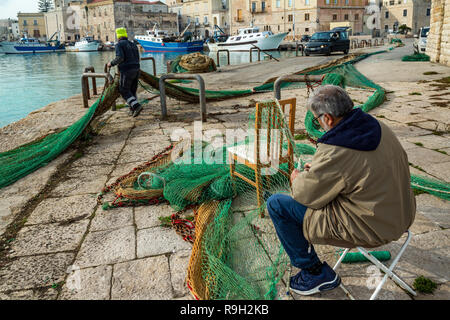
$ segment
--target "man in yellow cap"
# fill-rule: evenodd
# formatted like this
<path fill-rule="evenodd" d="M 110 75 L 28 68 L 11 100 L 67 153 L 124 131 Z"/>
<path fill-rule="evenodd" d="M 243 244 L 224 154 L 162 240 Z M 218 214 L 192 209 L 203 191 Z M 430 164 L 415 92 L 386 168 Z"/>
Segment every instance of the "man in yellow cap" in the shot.
<path fill-rule="evenodd" d="M 127 32 L 125 28 L 118 28 L 116 31 L 118 42 L 116 46 L 116 58 L 107 65 L 110 67 L 118 65 L 120 73 L 120 79 L 119 92 L 130 108 L 129 116 L 137 117 L 141 112 L 143 108 L 139 103 L 137 99 L 137 94 L 138 81 L 140 73 L 140 58 L 139 51 L 135 43 L 128 40 Z"/>

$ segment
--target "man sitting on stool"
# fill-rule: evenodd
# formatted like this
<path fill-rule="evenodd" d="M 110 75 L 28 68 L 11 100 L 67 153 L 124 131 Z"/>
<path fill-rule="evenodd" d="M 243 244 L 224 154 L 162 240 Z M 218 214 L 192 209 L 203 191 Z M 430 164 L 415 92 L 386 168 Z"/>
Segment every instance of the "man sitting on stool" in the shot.
<path fill-rule="evenodd" d="M 120 73 L 120 79 L 119 92 L 130 108 L 129 116 L 137 117 L 141 112 L 143 108 L 139 103 L 137 99 L 137 95 L 138 81 L 140 73 L 140 56 L 139 51 L 135 43 L 128 40 L 127 36 L 127 32 L 125 28 L 118 28 L 116 31 L 118 42 L 116 46 L 116 58 L 107 65 L 110 67 L 118 65 Z"/>
<path fill-rule="evenodd" d="M 312 244 L 329 245 L 348 248 L 362 247 L 369 248 L 377 247 L 399 239 L 410 228 L 415 216 L 416 204 L 414 195 L 410 186 L 410 174 L 407 154 L 390 128 L 359 108 L 353 109 L 354 103 L 343 88 L 331 85 L 326 85 L 317 89 L 307 102 L 307 107 L 314 115 L 314 124 L 316 128 L 322 127 L 326 132 L 318 141 L 317 150 L 310 164 L 305 164 L 305 171 L 294 170 L 291 176 L 292 186 L 292 196 L 277 194 L 270 197 L 267 202 L 267 207 L 280 241 L 290 258 L 292 265 L 302 270 L 290 279 L 290 287 L 292 291 L 302 295 L 308 295 L 335 288 L 340 285 L 341 279 L 326 262 L 320 262 Z"/>

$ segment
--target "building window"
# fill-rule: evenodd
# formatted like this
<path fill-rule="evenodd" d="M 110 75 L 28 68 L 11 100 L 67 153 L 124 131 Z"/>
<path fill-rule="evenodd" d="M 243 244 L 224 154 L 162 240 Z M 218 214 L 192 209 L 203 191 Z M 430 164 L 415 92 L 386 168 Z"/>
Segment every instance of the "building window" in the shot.
<path fill-rule="evenodd" d="M 208 24 L 208 16 L 204 16 L 204 23 L 205 25 Z"/>
<path fill-rule="evenodd" d="M 38 24 L 37 20 L 34 20 L 34 25 L 38 25 Z"/>
<path fill-rule="evenodd" d="M 395 3 L 395 1 L 394 0 L 390 0 L 389 4 L 392 5 L 396 4 Z"/>
<path fill-rule="evenodd" d="M 359 14 L 355 14 L 355 21 L 358 21 L 359 19 Z"/>
<path fill-rule="evenodd" d="M 333 14 L 332 18 L 334 22 L 335 21 L 337 20 L 337 14 Z"/>
<path fill-rule="evenodd" d="M 305 13 L 305 21 L 309 21 L 310 19 L 310 14 L 309 13 Z"/>
<path fill-rule="evenodd" d="M 407 15 L 407 9 L 404 9 L 403 12 L 403 16 L 406 17 Z"/>
<path fill-rule="evenodd" d="M 288 16 L 288 22 L 292 22 L 293 20 L 293 15 L 291 14 L 289 15 Z"/>
<path fill-rule="evenodd" d="M 276 0 L 276 7 L 279 8 L 280 8 L 281 4 L 281 1 L 280 0 Z"/>
<path fill-rule="evenodd" d="M 385 31 L 388 31 L 388 25 L 385 25 Z"/>
<path fill-rule="evenodd" d="M 385 18 L 389 18 L 389 13 L 387 10 L 385 13 Z"/>
<path fill-rule="evenodd" d="M 288 0 L 288 7 L 292 7 L 292 0 Z"/>
<path fill-rule="evenodd" d="M 305 32 L 309 32 L 309 28 L 305 28 Z"/>
<path fill-rule="evenodd" d="M 337 5 L 338 1 L 336 0 L 334 0 L 334 4 Z"/>
<path fill-rule="evenodd" d="M 264 12 L 265 12 L 265 1 L 262 1 L 261 4 L 261 11 Z"/>
<path fill-rule="evenodd" d="M 347 14 L 344 15 L 344 20 L 347 21 L 349 20 L 349 15 Z"/>
<path fill-rule="evenodd" d="M 430 16 L 430 8 L 427 8 L 426 12 L 426 16 Z"/>
<path fill-rule="evenodd" d="M 24 20 L 23 23 L 24 26 L 27 26 L 27 20 Z"/>
<path fill-rule="evenodd" d="M 310 1 L 309 0 L 305 0 L 305 5 L 310 5 Z"/>
<path fill-rule="evenodd" d="M 349 5 L 349 0 L 345 0 L 345 5 Z"/>
<path fill-rule="evenodd" d="M 326 0 L 326 4 L 329 5 L 330 4 L 330 0 Z"/>
<path fill-rule="evenodd" d="M 256 2 L 252 2 L 251 5 L 251 10 L 252 12 L 256 12 Z"/>

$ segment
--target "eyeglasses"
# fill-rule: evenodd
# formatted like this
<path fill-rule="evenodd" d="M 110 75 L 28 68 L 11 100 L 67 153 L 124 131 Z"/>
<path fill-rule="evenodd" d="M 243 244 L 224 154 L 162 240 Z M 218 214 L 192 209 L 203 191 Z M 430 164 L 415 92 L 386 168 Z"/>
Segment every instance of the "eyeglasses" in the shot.
<path fill-rule="evenodd" d="M 321 117 L 325 114 L 321 114 L 318 116 L 313 118 L 313 119 L 312 123 L 314 128 L 318 130 L 322 129 L 321 128 L 321 126 L 319 122 L 320 117 Z"/>

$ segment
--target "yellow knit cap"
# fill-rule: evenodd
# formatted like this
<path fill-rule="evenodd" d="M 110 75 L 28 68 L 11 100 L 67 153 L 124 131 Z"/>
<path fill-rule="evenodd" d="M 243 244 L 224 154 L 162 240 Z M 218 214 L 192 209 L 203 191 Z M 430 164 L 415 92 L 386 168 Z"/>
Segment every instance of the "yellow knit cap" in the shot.
<path fill-rule="evenodd" d="M 127 30 L 124 28 L 120 28 L 116 29 L 117 40 L 118 39 L 119 39 L 123 37 L 127 37 Z"/>

